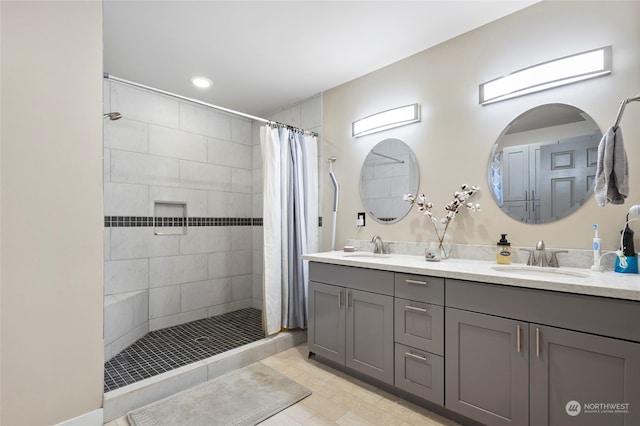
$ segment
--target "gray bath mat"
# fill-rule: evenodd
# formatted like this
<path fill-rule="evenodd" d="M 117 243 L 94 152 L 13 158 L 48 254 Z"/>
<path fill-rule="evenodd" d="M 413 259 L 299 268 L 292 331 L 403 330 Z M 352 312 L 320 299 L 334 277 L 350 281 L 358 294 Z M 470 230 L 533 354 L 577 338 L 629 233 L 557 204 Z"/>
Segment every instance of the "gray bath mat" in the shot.
<path fill-rule="evenodd" d="M 132 426 L 177 426 L 240 425 L 254 425 L 281 411 L 311 394 L 311 391 L 261 363 L 257 362 L 251 365 L 224 375 L 218 378 L 128 413 L 128 419 Z"/>

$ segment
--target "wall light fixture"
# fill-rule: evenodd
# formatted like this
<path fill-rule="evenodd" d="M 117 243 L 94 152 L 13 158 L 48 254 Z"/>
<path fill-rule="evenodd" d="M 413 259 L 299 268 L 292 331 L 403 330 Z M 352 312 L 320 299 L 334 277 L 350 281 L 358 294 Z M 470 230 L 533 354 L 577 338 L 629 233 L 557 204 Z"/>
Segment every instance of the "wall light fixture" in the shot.
<path fill-rule="evenodd" d="M 359 137 L 370 134 L 420 121 L 420 105 L 417 103 L 395 108 L 374 114 L 356 121 L 352 123 L 352 137 Z"/>
<path fill-rule="evenodd" d="M 479 98 L 480 104 L 484 105 L 572 83 L 604 75 L 611 73 L 612 53 L 612 46 L 591 50 L 542 63 L 512 73 L 485 83 L 481 84 L 479 88 Z"/>

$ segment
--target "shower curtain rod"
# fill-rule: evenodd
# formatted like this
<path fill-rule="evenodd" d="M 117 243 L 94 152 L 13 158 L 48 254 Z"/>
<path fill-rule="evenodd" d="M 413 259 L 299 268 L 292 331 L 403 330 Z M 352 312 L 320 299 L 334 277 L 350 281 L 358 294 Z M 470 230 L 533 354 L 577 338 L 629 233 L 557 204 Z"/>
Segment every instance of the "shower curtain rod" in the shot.
<path fill-rule="evenodd" d="M 245 113 L 219 106 L 211 104 L 195 99 L 187 97 L 163 90 L 117 77 L 106 72 L 102 74 L 104 78 L 122 83 L 147 90 L 162 94 L 208 107 L 221 111 L 246 118 L 265 123 L 271 126 L 285 127 L 309 135 L 317 137 L 317 133 L 298 128 L 293 126 Z"/>
<path fill-rule="evenodd" d="M 621 100 L 620 105 L 615 122 L 613 127 L 615 128 L 618 127 L 620 121 L 624 112 L 625 108 L 628 103 L 636 101 L 640 101 L 640 94 L 639 94 L 634 97 Z"/>

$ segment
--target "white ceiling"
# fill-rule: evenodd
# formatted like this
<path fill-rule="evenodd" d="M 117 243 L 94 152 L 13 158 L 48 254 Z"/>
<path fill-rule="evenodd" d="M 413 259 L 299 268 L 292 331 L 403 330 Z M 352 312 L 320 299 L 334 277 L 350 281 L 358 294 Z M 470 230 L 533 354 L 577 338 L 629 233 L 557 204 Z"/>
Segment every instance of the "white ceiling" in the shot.
<path fill-rule="evenodd" d="M 539 0 L 465 1 L 304 1 L 300 0 L 278 1 L 158 1 L 104 0 L 104 71 L 115 76 L 253 115 L 263 116 L 378 69 L 535 3 Z M 206 90 L 193 88 L 189 79 L 195 75 L 205 76 L 214 81 L 214 87 Z"/>

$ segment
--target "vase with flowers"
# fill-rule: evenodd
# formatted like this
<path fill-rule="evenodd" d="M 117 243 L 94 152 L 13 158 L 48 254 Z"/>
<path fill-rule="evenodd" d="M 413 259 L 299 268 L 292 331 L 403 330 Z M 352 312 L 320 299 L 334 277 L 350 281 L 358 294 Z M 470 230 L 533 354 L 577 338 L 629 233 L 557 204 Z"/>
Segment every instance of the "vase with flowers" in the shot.
<path fill-rule="evenodd" d="M 445 205 L 446 216 L 438 220 L 432 213 L 433 203 L 427 201 L 425 193 L 417 196 L 410 194 L 403 195 L 403 200 L 416 205 L 418 211 L 424 214 L 433 225 L 438 242 L 438 248 L 441 258 L 447 258 L 449 254 L 445 249 L 444 242 L 447 231 L 450 224 L 463 207 L 475 212 L 480 211 L 480 204 L 469 202 L 469 200 L 480 188 L 475 185 L 471 186 L 463 184 L 460 191 L 454 192 L 454 199 Z M 443 227 L 440 230 L 439 224 Z"/>

